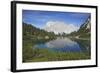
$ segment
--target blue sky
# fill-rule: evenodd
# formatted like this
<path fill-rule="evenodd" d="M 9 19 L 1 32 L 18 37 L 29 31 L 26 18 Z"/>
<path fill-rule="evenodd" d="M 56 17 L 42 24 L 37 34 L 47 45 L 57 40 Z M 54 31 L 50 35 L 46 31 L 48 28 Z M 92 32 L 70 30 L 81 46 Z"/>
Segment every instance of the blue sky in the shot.
<path fill-rule="evenodd" d="M 23 10 L 22 13 L 22 21 L 26 23 L 34 25 L 36 27 L 41 28 L 46 25 L 47 22 L 50 21 L 60 21 L 66 23 L 66 26 L 68 24 L 72 24 L 79 27 L 80 25 L 84 23 L 86 19 L 90 16 L 90 13 L 84 13 L 70 12 L 63 12 L 49 11 L 44 11 L 30 10 Z"/>

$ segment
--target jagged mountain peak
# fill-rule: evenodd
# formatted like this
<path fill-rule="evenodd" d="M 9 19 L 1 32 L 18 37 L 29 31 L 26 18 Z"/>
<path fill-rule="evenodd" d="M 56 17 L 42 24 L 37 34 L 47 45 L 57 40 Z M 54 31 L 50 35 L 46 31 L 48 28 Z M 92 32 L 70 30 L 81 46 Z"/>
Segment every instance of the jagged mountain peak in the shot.
<path fill-rule="evenodd" d="M 90 32 L 91 26 L 91 18 L 89 16 L 88 18 L 80 27 L 79 32 L 81 31 L 85 31 L 83 32 L 87 31 Z"/>
<path fill-rule="evenodd" d="M 90 28 L 90 22 L 91 20 L 89 16 L 88 19 L 79 27 L 81 28 L 85 28 L 83 27 Z"/>

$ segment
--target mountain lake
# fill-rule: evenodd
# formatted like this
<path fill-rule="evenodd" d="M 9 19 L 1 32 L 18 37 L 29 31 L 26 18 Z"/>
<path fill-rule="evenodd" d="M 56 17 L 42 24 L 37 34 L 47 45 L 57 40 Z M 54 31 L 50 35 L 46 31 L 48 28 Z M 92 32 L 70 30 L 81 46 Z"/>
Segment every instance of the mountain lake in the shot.
<path fill-rule="evenodd" d="M 54 40 L 53 40 L 43 43 L 41 43 L 34 45 L 34 48 L 45 49 L 43 48 L 50 50 L 48 51 L 53 51 L 56 52 L 54 51 L 63 52 L 89 52 L 90 50 L 90 41 L 88 40 L 76 39 L 62 38 L 58 38 Z"/>

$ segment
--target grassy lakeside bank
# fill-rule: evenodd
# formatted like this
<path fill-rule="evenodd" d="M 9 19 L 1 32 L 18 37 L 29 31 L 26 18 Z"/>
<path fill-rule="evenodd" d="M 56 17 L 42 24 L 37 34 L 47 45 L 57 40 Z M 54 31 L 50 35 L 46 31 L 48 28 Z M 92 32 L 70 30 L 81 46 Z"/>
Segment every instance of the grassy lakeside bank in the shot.
<path fill-rule="evenodd" d="M 84 52 L 53 52 L 46 49 L 33 49 L 33 57 L 30 59 L 28 59 L 24 62 L 40 62 L 53 61 L 58 61 L 71 60 L 81 60 L 90 59 L 90 54 L 87 52 L 82 53 Z"/>

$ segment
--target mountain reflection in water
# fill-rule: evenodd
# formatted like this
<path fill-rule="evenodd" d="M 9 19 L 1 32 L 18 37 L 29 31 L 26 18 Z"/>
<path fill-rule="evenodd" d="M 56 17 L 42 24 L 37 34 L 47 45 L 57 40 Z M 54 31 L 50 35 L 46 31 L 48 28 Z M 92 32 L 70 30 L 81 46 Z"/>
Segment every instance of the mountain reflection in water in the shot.
<path fill-rule="evenodd" d="M 85 52 L 90 51 L 90 44 L 89 40 L 72 40 L 68 38 L 57 38 L 59 39 L 48 41 L 50 42 L 41 43 L 34 45 L 34 48 L 43 49 L 47 49 L 51 51 L 65 52 Z"/>

